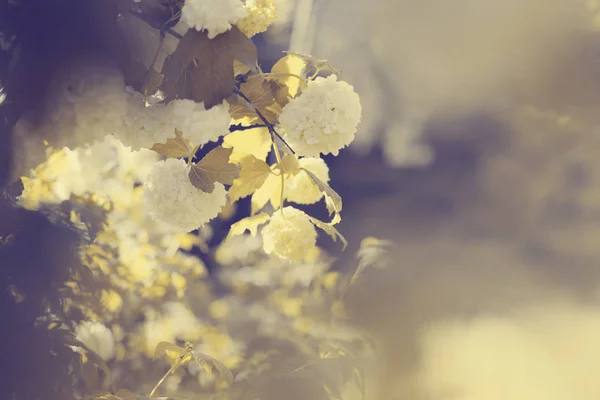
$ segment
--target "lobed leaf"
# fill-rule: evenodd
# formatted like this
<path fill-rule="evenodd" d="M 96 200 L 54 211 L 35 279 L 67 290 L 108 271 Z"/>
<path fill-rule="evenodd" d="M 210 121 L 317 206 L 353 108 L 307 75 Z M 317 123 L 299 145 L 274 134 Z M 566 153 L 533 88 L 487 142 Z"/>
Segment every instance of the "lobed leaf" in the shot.
<path fill-rule="evenodd" d="M 267 163 L 251 155 L 248 155 L 240 161 L 241 168 L 240 170 L 239 177 L 234 180 L 233 184 L 229 190 L 229 197 L 232 202 L 236 201 L 253 193 L 260 188 L 267 178 L 271 173 L 271 170 Z"/>
<path fill-rule="evenodd" d="M 326 200 L 326 205 L 330 215 L 334 213 L 340 214 L 343 206 L 341 196 L 325 183 L 318 178 L 315 174 L 304 168 L 301 169 L 306 172 L 313 182 L 325 196 Z"/>
<path fill-rule="evenodd" d="M 344 250 L 348 244 L 346 240 L 341 233 L 333 226 L 338 223 L 341 219 L 337 213 L 336 215 L 331 223 L 327 223 L 319 220 L 313 217 L 309 217 L 310 221 L 317 227 L 321 229 L 331 237 L 336 243 L 338 239 L 341 241 Z"/>
<path fill-rule="evenodd" d="M 272 143 L 270 133 L 266 127 L 259 127 L 253 129 L 243 130 L 232 132 L 224 136 L 223 142 L 222 146 L 226 148 L 232 148 L 233 151 L 230 157 L 230 162 L 239 163 L 242 159 L 248 155 L 252 155 L 255 157 L 264 161 L 271 150 Z"/>
<path fill-rule="evenodd" d="M 240 166 L 236 164 L 232 164 L 229 160 L 233 150 L 219 146 L 212 150 L 201 160 L 191 166 L 189 173 L 189 179 L 193 186 L 207 193 L 211 193 L 214 189 L 214 183 L 218 182 L 229 185 L 233 184 L 235 179 L 239 176 L 240 170 Z"/>
<path fill-rule="evenodd" d="M 231 97 L 229 100 L 231 102 L 229 112 L 234 120 L 238 120 L 247 117 L 250 124 L 254 123 L 261 122 L 254 108 L 255 107 L 265 118 L 269 123 L 273 124 L 277 123 L 279 114 L 283 110 L 276 100 L 273 94 L 272 83 L 260 75 L 253 75 L 240 85 L 239 90 L 250 100 L 251 105 L 244 99 L 237 95 Z"/>
<path fill-rule="evenodd" d="M 298 94 L 302 87 L 304 81 L 297 77 L 306 78 L 305 74 L 307 65 L 306 61 L 301 57 L 295 54 L 287 54 L 275 63 L 271 70 L 272 77 L 279 85 L 279 90 L 275 96 L 280 104 L 283 106 L 287 103 L 289 97 L 294 98 Z"/>
<path fill-rule="evenodd" d="M 230 385 L 233 383 L 233 375 L 230 369 L 222 363 L 214 358 L 206 354 L 199 352 L 193 352 L 194 359 L 207 373 L 211 374 L 214 367 L 219 373 L 220 377 Z"/>
<path fill-rule="evenodd" d="M 175 158 L 186 157 L 190 155 L 193 151 L 193 147 L 191 143 L 188 139 L 184 138 L 181 131 L 175 129 L 175 138 L 168 138 L 165 143 L 155 143 L 150 149 L 156 152 L 165 157 L 170 158 Z"/>
<path fill-rule="evenodd" d="M 232 225 L 227 238 L 238 235 L 242 235 L 247 229 L 252 236 L 256 236 L 258 227 L 266 223 L 271 217 L 266 213 L 262 212 L 260 213 L 243 219 L 233 224 Z"/>
<path fill-rule="evenodd" d="M 167 102 L 179 98 L 189 99 L 199 102 L 204 102 L 204 106 L 208 109 L 226 99 L 232 94 L 235 82 L 234 75 L 234 60 L 238 60 L 252 71 L 257 71 L 257 54 L 256 47 L 248 37 L 234 25 L 230 30 L 217 36 L 213 39 L 209 39 L 206 31 L 198 31 L 192 28 L 182 37 L 174 53 L 166 59 L 162 69 L 163 81 L 160 89 L 165 93 Z"/>

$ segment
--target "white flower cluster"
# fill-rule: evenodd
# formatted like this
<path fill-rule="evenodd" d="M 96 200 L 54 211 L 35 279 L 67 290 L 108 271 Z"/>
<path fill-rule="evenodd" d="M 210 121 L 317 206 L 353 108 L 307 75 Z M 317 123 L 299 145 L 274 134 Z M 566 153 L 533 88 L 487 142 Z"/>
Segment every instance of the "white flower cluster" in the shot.
<path fill-rule="evenodd" d="M 337 81 L 337 76 L 331 75 L 326 78 L 318 77 L 313 81 L 309 81 L 306 89 L 298 96 L 285 105 L 279 119 L 280 124 L 283 129 L 284 137 L 289 144 L 299 155 L 308 156 L 317 156 L 321 153 L 337 155 L 342 148 L 350 144 L 354 139 L 361 116 L 362 111 L 359 97 L 350 85 L 343 81 Z"/>
<path fill-rule="evenodd" d="M 144 339 L 145 349 L 148 356 L 153 357 L 156 346 L 161 342 L 176 342 L 177 339 L 182 340 L 197 340 L 204 327 L 202 323 L 184 303 L 171 301 L 162 305 L 160 313 L 151 308 L 146 314 L 146 321 L 143 326 L 143 330 L 142 334 Z"/>
<path fill-rule="evenodd" d="M 263 242 L 263 249 L 268 254 L 274 254 L 280 257 L 293 261 L 299 261 L 304 260 L 316 246 L 317 231 L 306 213 L 293 207 L 288 206 L 274 213 L 269 222 L 262 230 Z"/>
<path fill-rule="evenodd" d="M 107 361 L 115 356 L 115 341 L 112 331 L 100 322 L 90 321 L 85 321 L 75 327 L 75 334 L 76 338 L 90 349 L 99 355 L 103 360 Z"/>
<path fill-rule="evenodd" d="M 284 195 L 287 200 L 293 202 L 300 204 L 313 204 L 317 202 L 323 197 L 323 193 L 319 189 L 312 181 L 309 176 L 305 171 L 300 170 L 296 174 L 291 176 L 285 180 L 285 188 Z M 299 166 L 311 172 L 325 183 L 329 182 L 329 168 L 323 159 L 316 157 L 306 157 L 298 160 Z"/>
<path fill-rule="evenodd" d="M 207 110 L 204 104 L 185 99 L 171 101 L 166 105 L 158 104 L 146 107 L 143 96 L 126 87 L 121 73 L 117 69 L 103 68 L 83 64 L 75 68 L 54 84 L 52 89 L 55 100 L 49 107 L 48 118 L 42 122 L 38 132 L 29 132 L 34 129 L 21 122 L 15 130 L 16 153 L 15 162 L 16 179 L 46 160 L 44 148 L 39 142 L 39 137 L 44 137 L 53 148 L 60 148 L 66 146 L 72 149 L 103 139 L 107 134 L 113 134 L 126 145 L 134 149 L 149 148 L 155 143 L 161 143 L 174 136 L 174 129 L 178 129 L 195 145 L 203 145 L 228 133 L 230 123 L 229 106 L 226 101 Z"/>
<path fill-rule="evenodd" d="M 181 12 L 182 20 L 189 26 L 199 30 L 206 30 L 210 39 L 231 29 L 232 24 L 234 24 L 239 20 L 247 16 L 247 11 L 242 0 L 186 0 Z"/>
<path fill-rule="evenodd" d="M 249 15 L 237 22 L 236 26 L 249 37 L 251 37 L 259 33 L 265 32 L 275 19 L 276 17 L 276 7 L 275 0 L 246 0 L 245 7 Z"/>
<path fill-rule="evenodd" d="M 130 129 L 125 129 L 126 133 L 122 139 L 135 148 L 150 147 L 155 143 L 161 143 L 174 136 L 174 129 L 181 131 L 185 137 L 191 140 L 194 145 L 203 145 L 212 141 L 216 141 L 222 136 L 228 133 L 231 120 L 228 103 L 224 101 L 220 104 L 206 110 L 203 103 L 199 103 L 186 99 L 173 100 L 166 105 L 159 104 L 154 106 L 144 107 L 142 102 L 140 98 L 136 103 L 132 104 L 129 118 L 123 122 Z"/>
<path fill-rule="evenodd" d="M 97 141 L 90 145 L 72 150 L 65 148 L 51 155 L 46 163 L 42 164 L 32 172 L 31 178 L 22 178 L 24 190 L 20 197 L 22 205 L 31 208 L 38 208 L 38 200 L 50 203 L 59 203 L 69 199 L 72 195 L 83 197 L 94 195 L 110 201 L 117 207 L 127 207 L 132 201 L 132 189 L 134 185 L 143 181 L 153 165 L 159 158 L 158 154 L 148 149 L 143 149 L 139 151 L 132 151 L 112 135 L 107 135 L 103 140 Z M 43 193 L 40 189 L 42 185 L 47 185 L 48 193 Z"/>
<path fill-rule="evenodd" d="M 156 163 L 149 174 L 144 187 L 144 197 L 147 202 L 150 214 L 157 220 L 172 227 L 180 232 L 189 232 L 198 228 L 217 216 L 226 202 L 226 191 L 223 185 L 215 182 L 215 187 L 212 193 L 206 193 L 194 187 L 188 177 L 188 168 L 186 162 L 181 159 L 168 159 Z"/>

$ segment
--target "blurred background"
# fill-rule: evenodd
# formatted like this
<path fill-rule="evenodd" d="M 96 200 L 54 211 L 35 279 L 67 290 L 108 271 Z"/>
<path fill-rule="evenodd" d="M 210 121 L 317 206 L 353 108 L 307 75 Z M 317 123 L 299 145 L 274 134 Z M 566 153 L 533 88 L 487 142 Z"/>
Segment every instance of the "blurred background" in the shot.
<path fill-rule="evenodd" d="M 331 185 L 344 199 L 343 221 L 339 229 L 351 244 L 334 264 L 340 271 L 356 264 L 354 257 L 362 237 L 371 236 L 391 241 L 391 264 L 385 269 L 377 269 L 365 278 L 364 288 L 347 299 L 355 322 L 384 343 L 376 375 L 376 399 L 528 399 L 600 399 L 600 77 L 600 1 L 589 0 L 279 0 L 279 21 L 255 39 L 265 71 L 287 49 L 330 61 L 361 96 L 363 119 L 355 142 L 338 157 L 326 158 L 331 171 Z M 3 104 L 2 163 L 12 158 L 11 179 L 20 176 L 41 161 L 25 150 L 30 140 L 50 139 L 31 126 L 44 119 L 44 104 L 52 104 L 52 84 L 63 84 L 68 59 L 112 41 L 96 9 L 64 3 L 64 8 L 49 8 L 15 27 L 30 46 L 17 70 L 9 66 L 10 34 L 2 37 L 5 70 L 19 71 L 3 82 L 9 103 Z M 0 16 L 5 27 L 15 19 L 7 18 L 11 2 L 6 3 Z M 43 28 L 56 35 L 48 37 L 41 41 Z"/>

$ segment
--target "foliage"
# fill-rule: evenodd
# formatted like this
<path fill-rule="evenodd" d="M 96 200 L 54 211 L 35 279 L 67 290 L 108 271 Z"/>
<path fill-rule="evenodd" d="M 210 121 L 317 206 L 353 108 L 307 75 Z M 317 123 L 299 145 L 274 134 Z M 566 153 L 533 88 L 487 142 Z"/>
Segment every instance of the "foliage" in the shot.
<path fill-rule="evenodd" d="M 371 352 L 362 337 L 342 319 L 344 286 L 338 272 L 330 271 L 332 259 L 316 246 L 317 227 L 345 247 L 347 243 L 335 226 L 341 221 L 342 199 L 329 185 L 328 167 L 319 154 L 310 158 L 296 152 L 287 141 L 279 120 L 286 107 L 297 101 L 322 72 L 339 74 L 325 61 L 293 53 L 284 55 L 267 74 L 259 69 L 255 46 L 245 32 L 260 30 L 271 15 L 272 1 L 247 3 L 250 14 L 242 31 L 235 25 L 215 36 L 204 30 L 188 29 L 159 72 L 150 67 L 147 84 L 126 101 L 139 102 L 130 116 L 124 114 L 122 127 L 83 147 L 47 149 L 47 159 L 22 180 L 24 189 L 15 202 L 28 210 L 44 210 L 53 222 L 67 224 L 86 242 L 74 252 L 83 267 L 66 277 L 60 301 L 54 302 L 45 313 L 53 332 L 60 327 L 64 347 L 74 353 L 80 368 L 74 371 L 89 399 L 171 399 L 195 397 L 231 399 L 280 398 L 283 381 L 321 399 L 340 398 L 349 382 L 366 391 L 360 364 Z M 229 235 L 219 244 L 208 221 L 218 218 L 225 222 L 246 197 L 252 205 L 245 217 L 230 223 Z M 332 221 L 320 221 L 292 204 L 317 204 L 322 198 Z M 231 122 L 228 133 L 220 136 L 210 150 L 203 148 L 219 134 L 220 118 L 228 109 Z M 160 372 L 147 366 L 158 357 L 165 357 L 170 367 Z M 122 142 L 128 134 L 142 139 L 137 142 L 154 144 L 129 147 Z M 176 16 L 181 12 L 182 1 L 169 3 Z M 316 132 L 326 141 L 330 133 L 316 126 Z M 312 95 L 327 100 L 329 94 L 316 92 Z M 209 275 L 204 260 L 211 263 Z"/>

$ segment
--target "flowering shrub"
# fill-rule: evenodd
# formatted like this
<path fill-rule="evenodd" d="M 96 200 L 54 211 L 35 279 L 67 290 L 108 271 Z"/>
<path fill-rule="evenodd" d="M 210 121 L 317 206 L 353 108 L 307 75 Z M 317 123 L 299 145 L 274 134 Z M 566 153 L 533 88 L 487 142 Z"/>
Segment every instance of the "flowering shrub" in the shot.
<path fill-rule="evenodd" d="M 29 210 L 43 210 L 79 232 L 86 241 L 78 253 L 85 272 L 72 275 L 66 284 L 64 304 L 52 311 L 51 326 L 73 332 L 67 344 L 82 357 L 86 394 L 97 399 L 133 399 L 135 391 L 150 397 L 173 394 L 212 393 L 235 399 L 238 393 L 277 392 L 278 374 L 286 374 L 299 385 L 310 381 L 310 391 L 321 397 L 339 398 L 346 385 L 356 385 L 364 393 L 364 378 L 358 362 L 366 350 L 355 343 L 361 336 L 343 322 L 343 293 L 350 280 L 330 270 L 332 259 L 317 246 L 318 231 L 347 244 L 335 226 L 341 221 L 342 199 L 329 185 L 329 169 L 320 154 L 336 154 L 352 141 L 361 117 L 359 96 L 326 61 L 295 53 L 286 54 L 267 72 L 260 70 L 251 36 L 264 31 L 275 18 L 274 0 L 188 0 L 170 2 L 182 37 L 162 65 L 152 64 L 142 86 L 126 87 L 124 78 L 95 70 L 92 81 L 77 86 L 57 108 L 53 127 L 73 139 L 74 145 L 46 149 L 46 160 L 21 179 L 24 188 L 16 202 Z M 245 217 L 231 224 L 226 240 L 216 244 L 209 222 L 218 218 L 225 222 L 246 197 L 251 205 Z M 323 222 L 292 204 L 318 204 L 322 199 L 331 219 Z M 164 357 L 172 367 L 158 375 L 146 367 L 149 358 Z M 104 371 L 105 379 L 93 378 L 94 365 Z M 212 260 L 210 278 L 203 260 Z"/>

